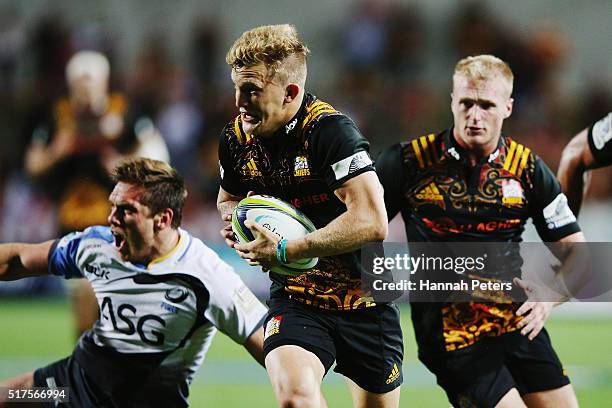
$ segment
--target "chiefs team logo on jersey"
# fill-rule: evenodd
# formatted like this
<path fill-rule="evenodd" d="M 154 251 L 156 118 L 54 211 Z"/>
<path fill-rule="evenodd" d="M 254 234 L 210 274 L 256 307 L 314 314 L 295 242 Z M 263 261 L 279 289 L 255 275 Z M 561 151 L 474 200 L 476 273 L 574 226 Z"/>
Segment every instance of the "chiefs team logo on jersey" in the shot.
<path fill-rule="evenodd" d="M 502 180 L 502 203 L 508 205 L 520 205 L 524 203 L 524 191 L 521 185 L 517 180 L 513 179 L 507 180 Z"/>
<path fill-rule="evenodd" d="M 269 320 L 266 326 L 265 332 L 264 339 L 265 340 L 269 337 L 280 332 L 280 326 L 282 319 L 282 315 L 278 315 L 280 316 L 275 316 Z"/>
<path fill-rule="evenodd" d="M 310 170 L 308 161 L 306 157 L 304 156 L 298 156 L 295 158 L 294 167 L 294 176 L 299 177 L 310 176 Z"/>

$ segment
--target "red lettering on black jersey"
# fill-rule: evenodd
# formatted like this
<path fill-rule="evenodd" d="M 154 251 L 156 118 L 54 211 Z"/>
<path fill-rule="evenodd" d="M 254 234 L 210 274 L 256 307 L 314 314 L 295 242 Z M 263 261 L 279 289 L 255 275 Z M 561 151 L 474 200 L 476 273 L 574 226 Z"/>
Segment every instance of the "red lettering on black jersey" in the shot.
<path fill-rule="evenodd" d="M 324 203 L 330 201 L 329 195 L 326 193 L 320 193 L 322 194 L 317 194 L 300 197 L 293 198 L 289 200 L 292 205 L 297 208 L 304 206 L 310 206 Z"/>

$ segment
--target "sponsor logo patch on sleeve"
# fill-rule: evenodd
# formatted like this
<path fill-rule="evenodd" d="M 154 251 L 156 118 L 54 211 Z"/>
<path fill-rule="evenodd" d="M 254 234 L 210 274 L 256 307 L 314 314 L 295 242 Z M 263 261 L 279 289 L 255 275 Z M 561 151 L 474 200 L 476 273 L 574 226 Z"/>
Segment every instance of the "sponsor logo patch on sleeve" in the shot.
<path fill-rule="evenodd" d="M 359 151 L 348 157 L 339 161 L 332 165 L 332 169 L 334 173 L 336 180 L 339 180 L 368 166 L 372 165 L 372 161 L 369 155 L 366 151 Z"/>
<path fill-rule="evenodd" d="M 610 139 L 612 139 L 612 113 L 609 113 L 607 116 L 597 122 L 593 126 L 592 133 L 593 141 L 594 145 L 597 150 L 601 150 Z"/>
<path fill-rule="evenodd" d="M 566 196 L 561 192 L 554 200 L 543 209 L 543 215 L 549 230 L 560 228 L 571 223 L 576 222 L 576 219 L 567 202 Z"/>

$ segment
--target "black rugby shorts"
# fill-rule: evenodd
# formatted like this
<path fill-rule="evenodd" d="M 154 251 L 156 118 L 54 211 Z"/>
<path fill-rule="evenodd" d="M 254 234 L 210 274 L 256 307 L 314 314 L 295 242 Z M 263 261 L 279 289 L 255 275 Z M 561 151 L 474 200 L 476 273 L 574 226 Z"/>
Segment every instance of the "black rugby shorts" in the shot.
<path fill-rule="evenodd" d="M 69 387 L 69 403 L 56 405 L 55 402 L 42 403 L 44 407 L 74 407 L 72 408 L 101 406 L 100 402 L 93 397 L 93 393 L 90 387 L 90 384 L 78 362 L 71 356 L 53 363 L 47 366 L 37 369 L 34 373 L 34 386 L 51 388 L 60 387 Z"/>
<path fill-rule="evenodd" d="M 336 360 L 335 371 L 349 378 L 365 390 L 376 393 L 386 393 L 401 385 L 402 381 L 403 341 L 398 308 L 392 304 L 384 304 L 361 310 L 347 311 L 328 311 L 309 306 L 284 298 L 273 298 L 268 302 L 269 310 L 265 326 L 264 349 L 265 356 L 277 347 L 285 345 L 296 345 L 315 354 L 322 363 L 327 373 Z"/>
<path fill-rule="evenodd" d="M 494 407 L 508 391 L 515 387 L 521 395 L 560 388 L 571 382 L 552 346 L 547 332 L 544 328 L 532 341 L 518 331 L 508 333 L 498 337 L 485 338 L 466 348 L 436 356 L 420 356 L 421 361 L 436 375 L 438 384 L 445 390 L 449 400 L 454 407 Z"/>

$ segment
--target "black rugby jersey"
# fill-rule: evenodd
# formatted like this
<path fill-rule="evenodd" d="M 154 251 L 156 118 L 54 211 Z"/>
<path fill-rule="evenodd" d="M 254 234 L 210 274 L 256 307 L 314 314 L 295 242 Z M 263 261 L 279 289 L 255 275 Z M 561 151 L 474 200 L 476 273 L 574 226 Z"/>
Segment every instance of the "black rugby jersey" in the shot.
<path fill-rule="evenodd" d="M 612 111 L 607 116 L 592 124 L 588 129 L 588 141 L 591 152 L 598 164 L 603 165 L 608 165 L 612 164 Z"/>
<path fill-rule="evenodd" d="M 232 195 L 246 196 L 249 191 L 273 196 L 289 202 L 307 215 L 317 228 L 321 228 L 346 211 L 346 206 L 334 195 L 334 190 L 353 177 L 374 169 L 368 153 L 369 145 L 352 120 L 321 100 L 310 94 L 306 94 L 302 105 L 296 116 L 269 138 L 264 138 L 246 134 L 242 129 L 240 115 L 226 126 L 221 135 L 219 146 L 219 155 L 223 189 Z M 297 301 L 324 309 L 349 310 L 373 306 L 371 299 L 363 293 L 361 285 L 361 267 L 360 250 L 345 254 L 321 258 L 315 268 L 297 277 L 288 277 L 271 273 L 271 296 L 287 296 Z"/>
<path fill-rule="evenodd" d="M 495 256 L 503 257 L 504 261 L 493 263 L 500 266 L 498 271 L 485 271 L 497 280 L 509 280 L 521 274 L 522 261 L 518 246 L 527 221 L 530 217 L 544 242 L 553 242 L 580 230 L 554 175 L 544 162 L 527 147 L 507 137 L 502 136 L 495 151 L 473 166 L 466 153 L 455 141 L 451 128 L 438 134 L 428 134 L 407 142 L 399 143 L 385 150 L 377 160 L 377 171 L 385 191 L 385 198 L 389 219 L 401 212 L 405 225 L 408 242 L 490 242 L 507 243 Z M 420 352 L 452 351 L 475 344 L 481 337 L 500 335 L 517 329 L 516 325 L 520 319 L 514 314 L 519 304 L 508 302 L 488 303 L 458 302 L 454 303 L 412 303 L 412 316 Z"/>

